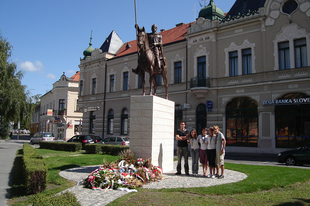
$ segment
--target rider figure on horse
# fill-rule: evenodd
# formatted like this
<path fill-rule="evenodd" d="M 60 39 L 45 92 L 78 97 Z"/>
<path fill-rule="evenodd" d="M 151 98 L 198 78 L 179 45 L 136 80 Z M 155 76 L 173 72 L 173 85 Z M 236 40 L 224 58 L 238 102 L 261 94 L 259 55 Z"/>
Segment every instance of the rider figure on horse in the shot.
<path fill-rule="evenodd" d="M 164 64 L 164 61 L 162 61 L 164 55 L 163 54 L 163 48 L 162 39 L 162 35 L 157 33 L 157 26 L 158 25 L 154 24 L 152 26 L 152 33 L 150 33 L 148 34 L 149 40 L 149 45 L 151 49 L 156 57 L 156 63 L 159 69 L 158 68 L 158 72 L 159 74 L 162 70 L 162 64 Z"/>
<path fill-rule="evenodd" d="M 152 26 L 152 33 L 148 33 L 149 46 L 150 48 L 154 54 L 156 59 L 155 60 L 155 64 L 156 64 L 158 69 L 157 73 L 161 73 L 162 71 L 162 67 L 165 66 L 165 62 L 163 59 L 164 55 L 163 50 L 162 35 L 157 33 L 157 26 L 158 25 L 154 24 Z M 139 67 L 135 68 L 137 69 L 132 69 L 132 70 L 135 74 L 139 74 Z M 136 23 L 135 27 L 138 31 L 139 27 Z"/>

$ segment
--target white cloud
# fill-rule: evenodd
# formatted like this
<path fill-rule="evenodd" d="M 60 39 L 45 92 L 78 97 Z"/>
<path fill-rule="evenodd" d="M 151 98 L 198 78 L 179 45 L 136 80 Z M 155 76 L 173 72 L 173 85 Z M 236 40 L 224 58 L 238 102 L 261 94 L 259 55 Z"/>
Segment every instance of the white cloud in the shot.
<path fill-rule="evenodd" d="M 56 76 L 53 74 L 49 73 L 46 77 L 46 78 L 51 79 L 56 79 Z"/>
<path fill-rule="evenodd" d="M 35 61 L 35 63 L 33 63 L 29 61 L 24 61 L 26 62 L 22 62 L 20 65 L 20 68 L 25 71 L 33 72 L 36 71 L 40 71 L 44 68 L 43 64 L 39 61 Z"/>

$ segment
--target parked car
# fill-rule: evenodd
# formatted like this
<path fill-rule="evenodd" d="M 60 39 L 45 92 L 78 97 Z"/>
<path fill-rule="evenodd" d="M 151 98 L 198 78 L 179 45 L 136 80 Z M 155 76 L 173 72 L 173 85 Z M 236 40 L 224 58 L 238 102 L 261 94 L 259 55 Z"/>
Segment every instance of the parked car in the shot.
<path fill-rule="evenodd" d="M 306 164 L 310 164 L 310 144 L 308 144 L 303 147 L 298 147 L 297 149 L 285 151 L 278 154 L 278 162 L 280 163 L 284 163 L 287 165 L 297 165 Z"/>
<path fill-rule="evenodd" d="M 103 143 L 105 144 L 118 145 L 129 145 L 129 137 L 116 136 L 113 136 L 109 137 L 105 137 L 107 138 L 103 139 Z"/>
<path fill-rule="evenodd" d="M 90 143 L 97 143 L 102 142 L 102 138 L 100 136 L 92 135 L 85 135 L 81 134 L 83 135 L 76 135 L 71 138 L 66 142 L 81 142 L 82 144 L 83 149 L 84 147 L 84 145 Z"/>
<path fill-rule="evenodd" d="M 53 133 L 49 132 L 37 132 L 37 134 L 36 132 L 30 140 L 30 143 L 33 144 L 39 144 L 40 141 L 54 141 L 56 139 Z"/>

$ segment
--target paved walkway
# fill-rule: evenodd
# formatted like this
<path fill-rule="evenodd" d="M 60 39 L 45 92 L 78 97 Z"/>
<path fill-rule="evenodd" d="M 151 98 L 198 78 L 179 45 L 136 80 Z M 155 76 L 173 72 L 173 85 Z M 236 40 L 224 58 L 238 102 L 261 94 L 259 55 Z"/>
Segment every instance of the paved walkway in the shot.
<path fill-rule="evenodd" d="M 157 182 L 153 182 L 148 185 L 144 185 L 143 188 L 153 189 L 172 188 L 178 188 L 201 187 L 206 187 L 216 185 L 231 183 L 240 181 L 248 177 L 246 174 L 230 170 L 225 170 L 225 178 L 221 179 L 215 179 L 207 178 L 202 176 L 202 167 L 200 167 L 199 170 L 200 175 L 196 176 L 174 175 L 175 171 L 170 172 L 164 174 L 164 179 Z M 104 190 L 98 191 L 85 188 L 81 185 L 77 185 L 73 187 L 66 190 L 71 192 L 75 194 L 78 200 L 82 206 L 93 205 L 105 205 L 126 194 L 127 192 L 115 190 Z M 87 177 L 91 172 L 100 166 L 89 166 L 87 167 L 72 168 L 60 172 L 59 175 L 67 179 L 74 181 L 79 182 Z M 177 162 L 174 162 L 174 168 L 176 168 Z M 189 157 L 189 164 L 191 167 L 191 160 Z"/>

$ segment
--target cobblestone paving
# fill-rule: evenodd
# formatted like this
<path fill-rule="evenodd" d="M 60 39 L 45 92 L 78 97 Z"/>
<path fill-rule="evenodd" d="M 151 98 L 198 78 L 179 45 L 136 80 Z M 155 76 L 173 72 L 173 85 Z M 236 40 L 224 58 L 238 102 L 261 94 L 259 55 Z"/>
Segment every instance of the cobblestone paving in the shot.
<path fill-rule="evenodd" d="M 225 178 L 221 179 L 217 179 L 207 178 L 202 176 L 202 169 L 200 166 L 199 171 L 200 175 L 196 176 L 174 175 L 175 171 L 170 172 L 164 174 L 164 179 L 157 182 L 153 182 L 148 185 L 144 185 L 143 188 L 156 189 L 169 188 L 173 188 L 206 187 L 216 185 L 231 183 L 240 181 L 248 177 L 246 174 L 230 170 L 225 170 Z M 115 190 L 101 190 L 101 191 L 85 188 L 81 185 L 77 185 L 73 187 L 66 190 L 71 192 L 75 194 L 78 200 L 82 206 L 95 205 L 93 206 L 105 205 L 126 194 L 127 192 Z M 90 172 L 98 168 L 100 166 L 89 166 L 87 167 L 72 168 L 60 172 L 59 175 L 67 179 L 77 182 L 77 183 L 88 176 Z M 174 162 L 174 168 L 176 168 L 176 162 Z M 189 158 L 189 165 L 191 165 L 191 162 Z"/>

